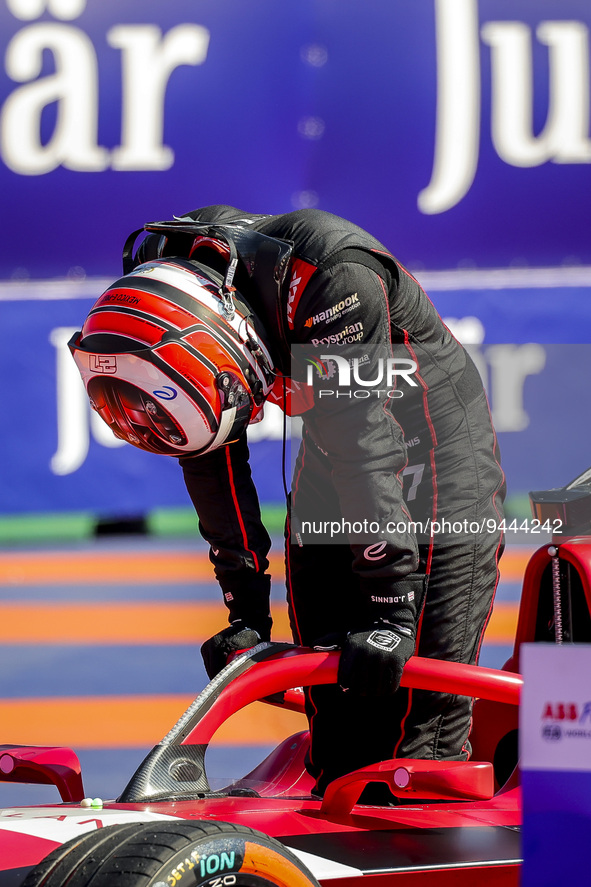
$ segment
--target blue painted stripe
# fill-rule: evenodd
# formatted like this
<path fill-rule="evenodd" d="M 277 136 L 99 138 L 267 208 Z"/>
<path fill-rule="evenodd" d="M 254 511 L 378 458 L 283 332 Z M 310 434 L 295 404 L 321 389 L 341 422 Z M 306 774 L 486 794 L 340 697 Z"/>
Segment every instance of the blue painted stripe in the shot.
<path fill-rule="evenodd" d="M 0 602 L 17 602 L 21 604 L 29 601 L 56 602 L 74 602 L 79 603 L 101 601 L 107 603 L 127 601 L 162 601 L 166 602 L 191 601 L 219 603 L 223 606 L 221 591 L 217 583 L 195 583 L 184 584 L 175 583 L 169 586 L 158 584 L 127 585 L 123 584 L 87 585 L 82 583 L 62 586 L 29 585 L 0 587 Z"/>
<path fill-rule="evenodd" d="M 520 600 L 522 590 L 522 586 L 520 582 L 516 582 L 500 581 L 496 593 L 495 601 L 508 602 L 516 602 Z"/>
<path fill-rule="evenodd" d="M 72 646 L 64 647 L 47 645 L 27 646 L 14 645 L 0 648 L 0 698 L 8 699 L 46 697 L 98 696 L 103 695 L 182 694 L 197 695 L 208 682 L 198 645 L 154 646 L 150 645 L 126 646 Z"/>
<path fill-rule="evenodd" d="M 31 601 L 52 602 L 91 602 L 102 601 L 106 603 L 127 601 L 150 602 L 156 601 L 171 602 L 189 601 L 218 603 L 223 607 L 222 593 L 217 582 L 174 583 L 170 585 L 156 584 L 129 585 L 125 584 L 111 584 L 101 585 L 80 583 L 69 585 L 41 585 L 3 586 L 0 579 L 0 602 L 16 602 L 20 604 Z M 272 586 L 271 600 L 285 601 L 286 594 L 284 584 L 277 580 Z"/>
<path fill-rule="evenodd" d="M 497 644 L 484 644 L 481 651 L 479 664 L 484 667 L 501 669 L 505 663 L 513 653 L 513 645 Z"/>

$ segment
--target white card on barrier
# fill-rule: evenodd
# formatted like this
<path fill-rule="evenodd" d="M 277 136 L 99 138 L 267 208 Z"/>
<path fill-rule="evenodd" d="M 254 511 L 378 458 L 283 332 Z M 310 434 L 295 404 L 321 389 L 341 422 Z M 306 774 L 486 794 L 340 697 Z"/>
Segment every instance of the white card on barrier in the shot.
<path fill-rule="evenodd" d="M 560 645 L 533 643 L 521 647 L 521 668 L 524 680 L 520 709 L 520 759 L 522 769 L 535 770 L 591 771 L 591 645 L 585 644 Z"/>

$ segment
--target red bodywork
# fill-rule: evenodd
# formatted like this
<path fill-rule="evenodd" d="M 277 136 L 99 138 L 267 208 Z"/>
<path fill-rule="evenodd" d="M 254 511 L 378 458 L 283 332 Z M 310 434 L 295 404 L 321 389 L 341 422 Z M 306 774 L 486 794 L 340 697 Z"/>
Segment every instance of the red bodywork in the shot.
<path fill-rule="evenodd" d="M 303 859 L 322 885 L 352 887 L 360 876 L 376 887 L 411 887 L 465 885 L 517 885 L 520 860 L 520 793 L 515 740 L 521 679 L 517 673 L 521 643 L 545 640 L 548 574 L 552 559 L 546 546 L 535 553 L 526 569 L 514 651 L 503 671 L 413 657 L 404 670 L 404 686 L 476 696 L 472 734 L 473 758 L 470 762 L 386 761 L 335 780 L 322 801 L 311 796 L 312 781 L 304 766 L 308 738 L 306 730 L 286 739 L 255 770 L 220 793 L 210 791 L 204 774 L 191 793 L 181 775 L 177 791 L 170 790 L 170 772 L 198 772 L 206 748 L 219 726 L 241 708 L 258 698 L 301 711 L 303 694 L 301 686 L 335 682 L 339 653 L 321 653 L 283 645 L 261 645 L 237 658 L 203 692 L 134 775 L 118 799 L 98 809 L 81 806 L 83 791 L 75 754 L 68 749 L 0 748 L 0 780 L 55 782 L 67 803 L 56 807 L 22 808 L 0 811 L 0 887 L 17 887 L 27 870 L 74 834 L 116 822 L 174 817 L 224 821 L 250 826 L 277 838 Z M 591 611 L 591 543 L 587 536 L 560 542 L 559 556 L 581 610 Z M 356 804 L 364 787 L 372 781 L 385 782 L 400 801 L 397 807 L 373 807 Z"/>

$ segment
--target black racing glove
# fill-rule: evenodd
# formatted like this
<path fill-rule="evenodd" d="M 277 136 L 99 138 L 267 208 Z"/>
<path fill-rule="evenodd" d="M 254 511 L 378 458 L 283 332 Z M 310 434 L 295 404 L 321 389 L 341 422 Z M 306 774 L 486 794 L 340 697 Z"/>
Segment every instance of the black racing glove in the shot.
<path fill-rule="evenodd" d="M 228 627 L 207 640 L 201 647 L 201 652 L 208 676 L 211 680 L 224 668 L 228 661 L 229 656 L 256 646 L 262 639 L 260 634 L 255 630 L 250 628 L 241 620 L 237 620 Z"/>
<path fill-rule="evenodd" d="M 338 672 L 338 682 L 342 688 L 362 696 L 381 697 L 390 696 L 396 692 L 399 686 L 404 666 L 413 654 L 415 646 L 415 637 L 408 629 L 379 619 L 369 630 L 349 634 L 343 643 Z"/>

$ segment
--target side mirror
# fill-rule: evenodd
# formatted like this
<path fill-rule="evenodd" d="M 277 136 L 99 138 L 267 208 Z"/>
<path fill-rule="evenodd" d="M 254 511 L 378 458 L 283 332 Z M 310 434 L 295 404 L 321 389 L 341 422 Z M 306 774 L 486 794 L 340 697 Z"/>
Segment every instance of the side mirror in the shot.
<path fill-rule="evenodd" d="M 0 745 L 0 782 L 47 784 L 56 786 L 63 802 L 80 802 L 84 797 L 84 792 L 80 764 L 77 756 L 71 749 L 64 747 L 18 746 Z"/>
<path fill-rule="evenodd" d="M 494 796 L 494 773 L 492 764 L 488 762 L 437 761 L 409 759 L 394 759 L 371 765 L 340 777 L 328 785 L 322 803 L 321 814 L 339 817 L 350 813 L 367 784 L 373 782 L 384 782 L 396 797 L 410 801 L 423 799 L 452 800 L 487 800 Z"/>

